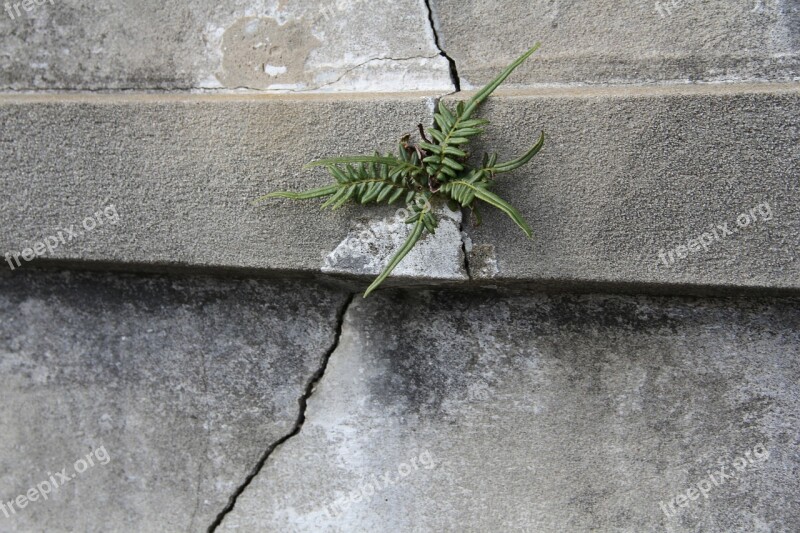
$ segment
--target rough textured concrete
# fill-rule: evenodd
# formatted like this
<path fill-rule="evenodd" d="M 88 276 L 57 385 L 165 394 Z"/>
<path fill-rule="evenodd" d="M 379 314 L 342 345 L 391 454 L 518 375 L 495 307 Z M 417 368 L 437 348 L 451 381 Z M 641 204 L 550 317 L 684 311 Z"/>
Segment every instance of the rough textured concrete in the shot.
<path fill-rule="evenodd" d="M 593 280 L 613 284 L 659 284 L 665 286 L 692 286 L 800 288 L 800 131 L 797 112 L 800 102 L 797 86 L 765 86 L 760 90 L 739 87 L 687 90 L 589 90 L 510 93 L 490 99 L 479 115 L 493 121 L 473 152 L 498 151 L 502 162 L 528 150 L 543 129 L 548 135 L 544 148 L 528 166 L 498 177 L 496 191 L 518 208 L 534 229 L 534 238 L 530 241 L 499 211 L 483 209 L 483 226 L 463 225 L 473 244 L 470 262 L 473 277 L 493 281 L 530 281 L 542 286 L 564 286 Z M 740 228 L 738 217 L 755 218 Z M 694 241 L 708 235 L 705 247 Z M 727 225 L 730 236 L 718 227 Z"/>
<path fill-rule="evenodd" d="M 0 6 L 0 258 L 0 433 L 0 531 L 206 531 L 399 531 L 777 531 L 800 531 L 800 122 L 800 5 L 797 0 L 467 1 L 439 0 L 212 0 L 160 1 L 16 0 Z M 532 241 L 499 212 L 485 207 L 480 229 L 445 209 L 436 236 L 426 236 L 384 285 L 456 285 L 461 291 L 383 290 L 366 301 L 345 292 L 362 288 L 382 269 L 409 231 L 394 206 L 319 211 L 320 201 L 250 203 L 264 192 L 305 189 L 332 182 L 324 170 L 301 168 L 315 158 L 395 149 L 399 137 L 430 121 L 436 99 L 454 90 L 484 84 L 537 40 L 544 44 L 480 113 L 494 122 L 473 155 L 487 148 L 507 159 L 527 150 L 544 128 L 548 143 L 530 166 L 498 179 L 497 192 L 518 207 L 535 231 Z M 750 300 L 567 294 L 574 291 L 709 294 L 751 293 Z M 160 275 L 63 272 L 63 268 L 170 272 Z M 242 279 L 286 274 L 306 281 Z M 42 497 L 44 481 L 66 485 Z M 531 286 L 560 295 L 524 293 Z"/>
<path fill-rule="evenodd" d="M 20 251 L 72 226 L 83 233 L 28 263 L 17 259 L 24 269 L 36 262 L 78 260 L 156 267 L 231 267 L 272 271 L 320 272 L 329 254 L 365 219 L 376 221 L 392 216 L 400 205 L 375 207 L 348 206 L 336 212 L 319 210 L 320 201 L 272 200 L 253 207 L 252 200 L 272 190 L 304 190 L 334 181 L 324 169 L 303 170 L 303 164 L 317 158 L 395 149 L 400 136 L 430 118 L 431 99 L 421 96 L 346 99 L 296 96 L 290 97 L 91 98 L 6 98 L 0 105 L 0 157 L 4 161 L 0 175 L 0 251 Z M 442 233 L 449 238 L 450 262 L 414 271 L 414 279 L 463 279 L 459 232 Z M 85 232 L 82 221 L 113 203 L 119 220 Z M 353 266 L 352 273 L 372 276 L 372 270 Z M 394 248 L 385 250 L 387 259 Z"/>
<path fill-rule="evenodd" d="M 319 157 L 392 149 L 401 134 L 430 119 L 431 98 L 417 95 L 400 97 L 144 97 L 8 97 L 0 100 L 0 155 L 4 163 L 0 175 L 0 252 L 19 252 L 74 224 L 83 234 L 20 267 L 48 261 L 101 262 L 131 268 L 234 268 L 265 272 L 346 272 L 366 283 L 400 243 L 378 231 L 397 209 L 350 206 L 336 212 L 318 210 L 319 202 L 276 200 L 254 207 L 249 202 L 267 191 L 313 187 L 330 181 L 324 170 L 302 170 L 302 164 Z M 493 121 L 474 153 L 497 149 L 504 160 L 527 150 L 543 128 L 549 136 L 544 148 L 528 167 L 498 178 L 497 191 L 516 205 L 535 230 L 531 241 L 501 214 L 487 207 L 483 227 L 464 226 L 470 237 L 470 274 L 481 283 L 520 282 L 564 288 L 599 283 L 676 287 L 800 289 L 800 218 L 798 100 L 797 84 L 695 88 L 545 90 L 498 94 L 480 112 Z M 402 263 L 395 282 L 464 280 L 455 222 L 428 244 L 436 254 L 420 249 L 420 260 Z M 706 251 L 689 242 L 723 224 L 736 230 L 738 216 L 756 208 L 754 221 L 728 237 L 721 230 Z M 120 222 L 83 232 L 84 219 L 113 202 Z M 369 228 L 371 235 L 342 256 L 342 245 Z"/>
<path fill-rule="evenodd" d="M 309 402 L 303 431 L 277 449 L 222 524 L 223 531 L 794 531 L 800 523 L 798 473 L 800 458 L 797 425 L 800 409 L 800 304 L 798 300 L 709 300 L 600 296 L 514 296 L 423 292 L 383 294 L 373 300 L 354 300 L 346 316 L 341 341 Z M 720 484 L 699 496 L 668 518 L 659 507 L 708 478 L 710 472 Z M 761 458 L 737 471 L 738 457 L 754 457 L 754 447 Z M 338 511 L 330 506 L 353 491 L 353 502 Z M 715 476 L 722 467 L 733 479 Z"/>
<path fill-rule="evenodd" d="M 178 3 L 147 0 L 98 4 L 90 0 L 59 0 L 45 3 L 19 15 L 0 12 L 0 89 L 24 90 L 39 89 L 183 89 L 334 90 L 451 90 L 448 62 L 438 53 L 425 4 L 417 0 L 401 0 L 383 3 L 380 9 L 366 9 L 366 0 L 303 0 L 290 2 L 266 0 L 192 0 Z"/>
<path fill-rule="evenodd" d="M 31 501 L 7 518 L 0 508 L 0 531 L 203 531 L 209 526 L 270 445 L 292 430 L 300 412 L 299 400 L 334 342 L 338 316 L 346 295 L 312 284 L 55 273 L 40 274 L 0 274 L 0 501 L 8 502 L 65 468 L 76 477 L 46 500 Z M 75 475 L 74 463 L 102 446 L 110 459 Z"/>
<path fill-rule="evenodd" d="M 543 48 L 508 80 L 512 84 L 622 84 L 773 80 L 788 81 L 800 79 L 800 4 L 790 0 L 631 0 L 621 3 L 610 0 L 596 1 L 542 0 L 519 2 L 505 2 L 478 0 L 435 0 L 432 4 L 441 46 L 456 62 L 464 88 L 483 85 L 536 41 L 543 42 Z"/>

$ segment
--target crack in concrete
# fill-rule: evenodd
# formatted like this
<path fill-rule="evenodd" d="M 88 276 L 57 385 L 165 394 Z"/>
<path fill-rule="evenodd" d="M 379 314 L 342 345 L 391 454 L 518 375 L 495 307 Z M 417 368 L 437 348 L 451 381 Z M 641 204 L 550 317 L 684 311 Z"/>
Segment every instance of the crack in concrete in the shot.
<path fill-rule="evenodd" d="M 465 224 L 464 222 L 465 218 L 470 216 L 467 212 L 467 208 L 461 208 L 462 216 L 461 221 L 459 227 L 459 234 L 461 239 L 463 258 L 464 256 L 464 269 L 468 280 L 470 281 L 473 279 L 470 268 L 469 257 L 469 253 L 467 247 L 467 240 L 468 236 L 464 230 Z"/>
<path fill-rule="evenodd" d="M 298 417 L 291 431 L 270 445 L 265 451 L 251 472 L 230 498 L 228 504 L 218 515 L 207 531 L 211 533 L 215 532 L 229 513 L 234 510 L 237 500 L 245 491 L 251 483 L 260 473 L 271 455 L 283 444 L 300 433 L 306 420 L 307 402 L 315 391 L 317 385 L 324 375 L 331 357 L 338 347 L 341 339 L 346 314 L 354 299 L 356 293 L 350 293 L 342 306 L 338 311 L 336 317 L 336 327 L 333 344 L 326 352 L 323 357 L 319 368 L 311 377 L 306 386 L 304 393 L 299 399 L 299 412 Z"/>
<path fill-rule="evenodd" d="M 459 77 L 455 60 L 447 54 L 441 45 L 434 18 L 433 9 L 431 5 L 431 0 L 423 0 L 427 9 L 429 25 L 433 35 L 434 43 L 440 54 L 443 57 L 448 61 L 451 81 L 454 87 L 454 91 L 444 96 L 447 96 L 461 92 L 460 76 Z M 464 220 L 467 215 L 466 209 L 462 209 L 462 217 L 459 226 L 459 234 L 461 239 L 462 251 L 464 259 L 464 269 L 467 276 L 468 280 L 472 280 L 472 275 L 470 269 L 469 258 L 465 236 L 464 227 Z M 442 97 L 435 98 L 434 105 L 434 114 Z"/>
<path fill-rule="evenodd" d="M 432 59 L 438 56 L 412 56 L 410 57 L 395 58 L 393 57 L 381 57 L 371 58 L 346 69 L 345 71 L 334 80 L 317 86 L 306 89 L 284 89 L 288 92 L 297 93 L 318 90 L 328 86 L 333 85 L 339 82 L 343 79 L 350 73 L 372 62 L 379 61 L 406 61 L 418 59 Z"/>
<path fill-rule="evenodd" d="M 231 91 L 252 91 L 258 93 L 302 93 L 316 91 L 339 82 L 352 72 L 370 63 L 378 61 L 407 61 L 425 59 L 432 59 L 443 56 L 451 63 L 451 81 L 453 65 L 452 60 L 439 49 L 440 53 L 430 56 L 388 57 L 377 57 L 371 58 L 346 69 L 335 80 L 318 85 L 313 85 L 306 88 L 298 89 L 283 88 L 279 89 L 260 88 L 247 85 L 242 85 L 214 88 L 209 88 L 198 86 L 156 87 L 150 88 L 120 87 L 102 88 L 66 88 L 62 87 L 44 88 L 0 88 L 0 95 L 4 92 L 9 94 L 22 93 L 71 92 L 80 92 L 106 94 L 112 94 L 116 92 L 137 92 L 158 94 L 163 93 L 180 93 L 192 91 L 211 93 L 225 93 Z"/>
<path fill-rule="evenodd" d="M 447 60 L 449 64 L 451 81 L 455 89 L 454 93 L 457 93 L 461 91 L 460 78 L 458 74 L 457 67 L 455 60 L 448 55 L 441 46 L 439 36 L 437 31 L 432 8 L 430 4 L 432 0 L 423 0 L 428 12 L 428 18 L 431 30 L 433 34 L 434 44 L 439 51 L 441 56 Z"/>
<path fill-rule="evenodd" d="M 463 266 L 468 281 L 473 281 L 469 259 L 469 252 L 467 248 L 467 240 L 469 237 L 465 230 L 466 224 L 464 222 L 470 220 L 470 209 L 463 207 L 461 209 L 461 220 L 459 224 L 459 236 L 461 240 L 461 245 L 463 257 Z M 440 101 L 445 97 L 456 93 L 450 93 L 441 97 L 436 97 L 432 99 L 433 110 L 432 113 L 435 113 Z"/>

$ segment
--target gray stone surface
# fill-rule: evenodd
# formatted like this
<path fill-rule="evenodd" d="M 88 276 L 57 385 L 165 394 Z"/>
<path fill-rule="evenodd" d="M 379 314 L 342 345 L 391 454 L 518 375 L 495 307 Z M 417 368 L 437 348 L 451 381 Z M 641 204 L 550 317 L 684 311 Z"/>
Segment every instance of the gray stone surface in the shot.
<path fill-rule="evenodd" d="M 497 177 L 496 191 L 515 205 L 533 228 L 533 240 L 528 240 L 504 214 L 485 208 L 481 227 L 464 224 L 474 247 L 469 255 L 472 277 L 493 282 L 527 280 L 539 286 L 571 287 L 600 282 L 610 287 L 658 285 L 669 290 L 688 287 L 800 289 L 800 130 L 797 111 L 800 101 L 796 85 L 741 86 L 708 88 L 550 91 L 510 93 L 490 99 L 479 114 L 492 122 L 473 153 L 498 150 L 502 162 L 528 150 L 543 129 L 548 136 L 542 151 L 527 167 Z M 738 218 L 743 214 L 755 220 L 740 228 Z M 705 248 L 693 240 L 704 238 Z"/>
<path fill-rule="evenodd" d="M 794 0 L 629 0 L 623 3 L 613 1 L 541 0 L 521 2 L 488 2 L 481 0 L 435 0 L 432 5 L 441 47 L 456 61 L 463 88 L 479 86 L 491 79 L 510 62 L 539 40 L 543 48 L 508 81 L 513 84 L 630 84 L 773 80 L 788 81 L 800 79 L 800 5 Z"/>
<path fill-rule="evenodd" d="M 0 508 L 0 531 L 205 531 L 272 443 L 292 430 L 300 411 L 299 400 L 336 339 L 337 319 L 346 295 L 309 283 L 146 277 L 67 273 L 7 274 L 0 274 L 0 499 L 8 503 L 66 467 L 66 476 L 75 475 L 64 487 L 5 516 Z M 76 474 L 75 462 L 101 447 L 107 454 L 81 474 Z"/>
<path fill-rule="evenodd" d="M 797 428 L 800 406 L 800 302 L 793 300 L 705 300 L 647 297 L 502 295 L 497 293 L 389 292 L 367 300 L 356 299 L 346 314 L 342 338 L 309 402 L 303 431 L 277 449 L 221 525 L 224 531 L 627 531 L 794 531 L 800 523 L 798 472 L 800 465 Z M 668 518 L 660 508 L 662 501 L 670 514 L 669 501 L 708 478 L 711 473 L 720 485 L 704 486 L 708 498 L 697 495 Z M 353 503 L 336 512 L 330 505 L 354 492 Z M 755 460 L 742 467 L 739 457 Z"/>
<path fill-rule="evenodd" d="M 88 0 L 51 0 L 18 15 L 14 9 L 0 12 L 0 89 L 13 90 L 57 89 L 186 89 L 326 90 L 387 91 L 402 90 L 451 90 L 449 66 L 436 47 L 425 4 L 416 0 L 400 0 L 382 3 L 380 9 L 367 9 L 367 0 L 302 0 L 293 2 L 265 0 L 194 0 L 171 3 L 158 0 L 116 1 L 102 4 Z"/>
<path fill-rule="evenodd" d="M 313 98 L 304 96 L 260 97 L 7 97 L 0 100 L 0 158 L 4 162 L 0 174 L 0 253 L 20 252 L 74 225 L 82 234 L 64 242 L 29 262 L 11 259 L 23 269 L 47 261 L 77 261 L 152 268 L 202 267 L 206 269 L 231 268 L 276 272 L 320 273 L 328 258 L 350 231 L 392 216 L 400 205 L 367 208 L 348 206 L 336 212 L 319 210 L 320 201 L 273 200 L 254 207 L 252 201 L 265 193 L 285 189 L 300 191 L 333 181 L 324 169 L 303 170 L 303 165 L 313 159 L 396 148 L 400 136 L 430 118 L 431 99 L 421 96 L 341 99 L 322 95 Z M 465 279 L 461 240 L 457 230 L 438 239 L 447 261 L 405 273 L 416 279 Z M 118 216 L 116 225 L 104 213 L 98 218 L 110 221 L 87 232 L 82 221 L 112 204 Z M 371 276 L 372 271 L 353 267 L 353 273 Z M 385 249 L 384 262 L 393 254 Z"/>
<path fill-rule="evenodd" d="M 281 189 L 299 190 L 329 182 L 324 169 L 302 170 L 302 164 L 320 157 L 393 149 L 399 135 L 430 119 L 431 97 L 416 94 L 406 96 L 156 97 L 152 96 L 0 97 L 0 159 L 0 253 L 21 252 L 73 225 L 83 234 L 28 262 L 19 260 L 22 269 L 48 262 L 112 265 L 116 268 L 176 268 L 237 269 L 261 273 L 317 274 L 344 271 L 362 283 L 370 280 L 377 267 L 367 263 L 372 254 L 384 263 L 395 249 L 385 247 L 385 225 L 397 208 L 349 206 L 336 212 L 318 210 L 319 202 L 272 201 L 253 207 L 250 201 L 266 192 Z M 528 167 L 498 178 L 497 191 L 515 204 L 535 229 L 530 241 L 502 214 L 486 208 L 483 227 L 464 226 L 470 238 L 470 274 L 481 283 L 518 282 L 561 288 L 631 285 L 636 291 L 658 287 L 670 290 L 761 288 L 796 290 L 800 285 L 800 221 L 798 91 L 795 83 L 671 88 L 542 90 L 498 93 L 480 112 L 493 121 L 474 153 L 497 149 L 504 160 L 525 151 L 543 128 L 549 136 L 544 148 Z M 455 222 L 431 243 L 399 269 L 393 283 L 464 281 L 460 241 Z M 735 230 L 738 216 L 753 210 L 754 222 L 723 238 L 724 230 L 704 250 L 689 242 L 723 224 Z M 85 217 L 114 204 L 119 220 L 87 232 L 81 227 Z M 341 257 L 343 243 L 367 230 L 370 236 Z"/>
<path fill-rule="evenodd" d="M 30 9 L 14 16 L 15 1 L 0 6 L 0 327 L 0 531 L 204 531 L 219 518 L 224 531 L 669 531 L 797 531 L 800 527 L 800 298 L 768 298 L 770 292 L 800 296 L 800 4 L 791 0 L 680 0 L 491 2 L 440 0 L 222 0 L 155 1 L 24 0 Z M 445 49 L 454 60 L 464 90 L 484 84 L 536 40 L 544 45 L 480 112 L 493 122 L 473 153 L 496 149 L 504 160 L 527 150 L 543 129 L 549 138 L 533 164 L 498 179 L 497 192 L 518 207 L 535 231 L 530 241 L 504 215 L 485 207 L 480 228 L 445 210 L 436 237 L 425 237 L 385 285 L 458 285 L 461 291 L 383 291 L 366 300 L 345 293 L 370 283 L 409 232 L 394 207 L 319 211 L 320 201 L 250 203 L 266 191 L 305 189 L 331 182 L 324 170 L 301 168 L 315 158 L 395 149 L 399 137 L 430 121 L 436 98 L 453 90 Z M 748 290 L 759 297 L 726 299 L 562 294 L 569 291 L 723 294 Z M 170 272 L 172 276 L 55 271 L 60 268 Z M 43 499 L 34 489 L 63 472 L 71 479 Z M 305 281 L 243 279 L 267 276 L 305 276 Z M 560 296 L 519 292 L 525 287 L 561 291 Z M 239 278 L 188 276 L 186 270 Z"/>

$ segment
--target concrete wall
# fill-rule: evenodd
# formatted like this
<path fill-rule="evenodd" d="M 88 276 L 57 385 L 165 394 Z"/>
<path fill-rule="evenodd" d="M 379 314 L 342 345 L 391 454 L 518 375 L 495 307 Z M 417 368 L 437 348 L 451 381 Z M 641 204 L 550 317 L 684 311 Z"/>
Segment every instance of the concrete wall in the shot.
<path fill-rule="evenodd" d="M 0 250 L 6 257 L 0 282 L 0 531 L 794 531 L 798 529 L 800 297 L 800 126 L 800 6 L 788 0 L 619 2 L 401 0 L 119 2 L 41 1 L 11 2 L 0 14 Z M 462 213 L 444 213 L 440 229 L 403 262 L 382 292 L 365 301 L 358 294 L 395 251 L 407 229 L 389 208 L 319 210 L 313 202 L 251 204 L 260 193 L 322 185 L 326 173 L 301 167 L 313 158 L 393 149 L 401 135 L 431 121 L 436 102 L 463 99 L 536 41 L 544 45 L 479 112 L 493 122 L 474 152 L 497 151 L 503 159 L 524 152 L 544 129 L 546 146 L 530 165 L 498 179 L 497 190 L 520 210 L 535 232 L 530 241 L 503 215 L 484 209 L 479 228 Z M 36 487 L 54 486 L 46 500 Z"/>
<path fill-rule="evenodd" d="M 105 89 L 174 90 L 263 89 L 304 91 L 309 90 L 386 90 L 398 86 L 414 90 L 445 90 L 451 87 L 447 61 L 438 54 L 425 5 L 415 0 L 383 2 L 379 9 L 366 9 L 366 0 L 338 0 L 281 2 L 252 0 L 165 2 L 154 0 L 100 4 L 87 0 L 49 0 L 17 16 L 14 8 L 0 16 L 2 71 L 0 87 L 12 90 L 100 90 Z"/>

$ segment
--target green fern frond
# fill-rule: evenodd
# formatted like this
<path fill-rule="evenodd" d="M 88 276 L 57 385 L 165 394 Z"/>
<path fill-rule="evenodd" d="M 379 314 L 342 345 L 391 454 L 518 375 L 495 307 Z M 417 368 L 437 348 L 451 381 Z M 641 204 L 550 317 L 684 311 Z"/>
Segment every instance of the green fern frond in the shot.
<path fill-rule="evenodd" d="M 533 231 L 515 208 L 490 191 L 495 175 L 512 171 L 528 163 L 542 148 L 545 138 L 544 131 L 538 141 L 527 153 L 511 161 L 497 164 L 497 154 L 485 154 L 481 166 L 476 168 L 469 163 L 470 155 L 466 145 L 473 139 L 482 134 L 489 120 L 470 118 L 474 112 L 515 69 L 539 48 L 538 43 L 505 69 L 501 74 L 465 102 L 459 101 L 453 110 L 440 100 L 433 118 L 433 124 L 426 129 L 419 126 L 421 138 L 415 144 L 409 141 L 410 135 L 404 136 L 399 145 L 397 155 L 388 154 L 359 155 L 320 159 L 307 164 L 304 168 L 325 167 L 336 182 L 330 185 L 301 192 L 274 192 L 261 197 L 256 202 L 272 198 L 284 198 L 301 200 L 328 197 L 322 206 L 335 209 L 350 201 L 361 204 L 373 202 L 391 204 L 401 199 L 405 201 L 411 214 L 404 222 L 413 226 L 409 237 L 366 291 L 364 297 L 372 293 L 392 272 L 426 233 L 434 234 L 438 223 L 431 210 L 431 201 L 437 196 L 442 196 L 459 206 L 470 208 L 480 222 L 478 201 L 484 202 L 501 210 L 515 222 L 529 238 Z"/>
<path fill-rule="evenodd" d="M 475 199 L 483 201 L 501 210 L 513 220 L 523 231 L 529 238 L 532 237 L 532 231 L 530 227 L 524 220 L 518 211 L 509 204 L 490 191 L 488 182 L 472 179 L 474 180 L 458 180 L 447 183 L 443 188 L 453 198 L 460 202 L 463 207 L 470 207 Z"/>
<path fill-rule="evenodd" d="M 364 294 L 364 299 L 368 296 L 389 276 L 394 269 L 411 250 L 422 236 L 425 227 L 422 219 L 418 219 L 415 223 L 411 233 L 403 245 L 390 260 L 388 265 L 384 270 L 373 282 L 367 289 Z"/>
<path fill-rule="evenodd" d="M 514 160 L 499 165 L 495 164 L 496 160 L 496 153 L 494 156 L 494 160 L 488 165 L 484 165 L 483 169 L 493 174 L 503 173 L 512 171 L 528 163 L 540 150 L 543 146 L 545 138 L 545 134 L 543 131 L 540 137 L 536 144 L 524 155 Z"/>
<path fill-rule="evenodd" d="M 489 122 L 481 119 L 468 120 L 463 117 L 458 107 L 454 115 L 448 108 L 440 99 L 438 107 L 439 111 L 434 114 L 434 126 L 426 130 L 436 143 L 423 142 L 418 143 L 421 148 L 431 154 L 423 159 L 428 175 L 433 177 L 435 181 L 443 182 L 457 177 L 457 172 L 464 169 L 463 160 L 467 157 L 467 153 L 457 147 L 468 143 L 471 138 L 485 132 L 479 127 Z"/>
<path fill-rule="evenodd" d="M 310 168 L 322 166 L 328 167 L 345 164 L 356 164 L 360 163 L 382 165 L 388 169 L 390 175 L 395 174 L 399 174 L 417 176 L 422 174 L 424 170 L 419 164 L 419 159 L 416 154 L 410 155 L 407 159 L 389 154 L 382 156 L 376 153 L 374 156 L 349 156 L 325 159 L 314 161 L 305 165 L 304 168 Z"/>
<path fill-rule="evenodd" d="M 466 105 L 463 112 L 463 120 L 468 119 L 481 103 L 493 93 L 512 72 L 535 52 L 539 49 L 540 43 L 537 42 L 533 47 L 513 62 L 497 77 L 488 84 L 471 98 Z"/>
<path fill-rule="evenodd" d="M 373 282 L 364 293 L 364 299 L 379 286 L 391 273 L 422 237 L 425 231 L 434 234 L 437 226 L 437 222 L 430 210 L 430 205 L 425 197 L 426 202 L 425 207 L 420 207 L 415 203 L 412 207 L 413 214 L 406 220 L 406 224 L 413 224 L 412 230 L 409 236 L 403 245 L 389 261 L 387 265 L 381 273 Z"/>
<path fill-rule="evenodd" d="M 268 199 L 275 198 L 286 198 L 296 200 L 302 200 L 328 196 L 334 193 L 338 190 L 338 186 L 328 186 L 314 189 L 299 193 L 284 191 L 275 192 L 264 195 L 256 199 L 253 203 L 256 204 Z"/>

